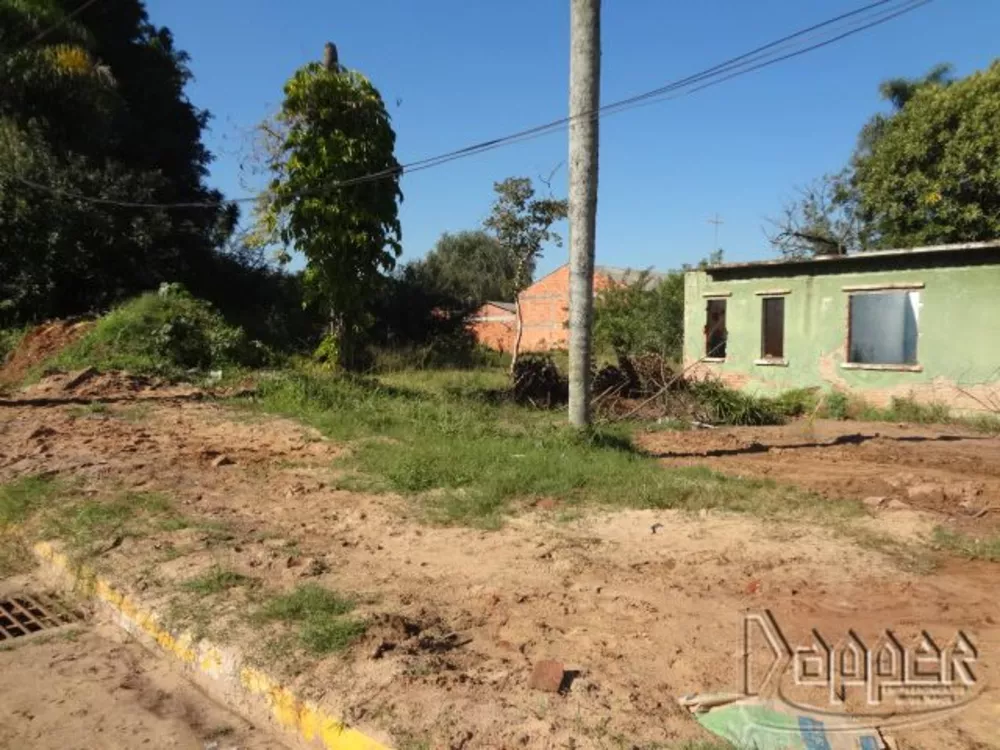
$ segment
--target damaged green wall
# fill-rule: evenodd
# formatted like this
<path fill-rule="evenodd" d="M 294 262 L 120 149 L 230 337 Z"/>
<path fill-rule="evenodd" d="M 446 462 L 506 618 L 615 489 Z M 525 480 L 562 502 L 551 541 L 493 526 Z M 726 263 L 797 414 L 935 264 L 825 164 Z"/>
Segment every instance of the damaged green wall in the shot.
<path fill-rule="evenodd" d="M 753 264 L 687 272 L 685 282 L 685 365 L 691 365 L 706 355 L 706 304 L 713 294 L 726 301 L 727 348 L 725 361 L 697 364 L 699 372 L 717 375 L 732 386 L 767 392 L 817 386 L 867 394 L 876 402 L 887 402 L 893 396 L 912 396 L 926 402 L 939 402 L 974 410 L 988 406 L 977 401 L 995 399 L 997 409 L 1000 404 L 1000 249 L 993 248 L 979 252 L 915 253 L 847 260 L 792 262 L 773 265 Z M 874 293 L 878 287 L 909 288 L 919 293 L 916 367 L 887 369 L 846 367 L 850 287 L 874 288 L 852 293 Z M 784 296 L 784 362 L 779 365 L 762 363 L 762 301 L 766 293 Z"/>

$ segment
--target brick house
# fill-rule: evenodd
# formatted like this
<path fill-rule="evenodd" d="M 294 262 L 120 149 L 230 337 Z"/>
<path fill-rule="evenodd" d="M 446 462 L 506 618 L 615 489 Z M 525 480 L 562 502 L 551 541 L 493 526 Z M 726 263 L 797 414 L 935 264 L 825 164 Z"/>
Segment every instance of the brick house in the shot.
<path fill-rule="evenodd" d="M 521 352 L 567 349 L 568 344 L 569 267 L 567 263 L 544 276 L 523 291 L 519 296 L 522 312 L 523 329 Z M 516 314 L 514 303 L 488 302 L 470 316 L 470 327 L 479 344 L 505 353 L 512 350 L 516 332 Z M 631 278 L 637 278 L 639 271 L 605 266 L 595 266 L 594 289 L 595 294 L 612 283 L 625 283 Z M 652 273 L 650 277 L 654 279 L 662 278 L 663 274 Z"/>

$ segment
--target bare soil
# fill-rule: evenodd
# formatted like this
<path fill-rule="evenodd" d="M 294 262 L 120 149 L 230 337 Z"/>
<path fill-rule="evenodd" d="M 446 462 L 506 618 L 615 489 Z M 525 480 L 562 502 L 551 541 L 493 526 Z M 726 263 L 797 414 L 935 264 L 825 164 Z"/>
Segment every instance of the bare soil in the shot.
<path fill-rule="evenodd" d="M 165 492 L 187 514 L 216 524 L 123 540 L 97 562 L 139 597 L 176 609 L 178 584 L 217 565 L 258 579 L 261 589 L 237 588 L 199 599 L 191 617 L 209 613 L 200 626 L 234 640 L 284 675 L 296 689 L 385 743 L 402 748 L 565 748 L 669 747 L 711 738 L 675 701 L 685 693 L 739 690 L 741 625 L 745 611 L 769 609 L 792 644 L 808 643 L 812 627 L 836 641 L 851 629 L 871 640 L 885 627 L 908 639 L 924 629 L 947 641 L 959 627 L 972 636 L 979 650 L 979 684 L 1000 686 L 1000 603 L 996 597 L 997 565 L 943 558 L 929 575 L 901 570 L 892 557 L 833 528 L 711 512 L 696 516 L 670 511 L 595 512 L 569 521 L 556 512 L 532 511 L 493 531 L 425 525 L 406 498 L 341 491 L 336 459 L 346 449 L 291 421 L 258 416 L 213 402 L 153 401 L 139 419 L 118 403 L 103 413 L 83 413 L 70 407 L 17 405 L 0 408 L 0 481 L 41 471 L 76 477 L 87 488 L 118 487 Z M 664 463 L 705 464 L 724 471 L 799 483 L 835 498 L 893 492 L 916 509 L 874 511 L 870 524 L 882 533 L 911 541 L 924 537 L 944 513 L 962 517 L 967 500 L 981 510 L 997 500 L 1000 443 L 928 428 L 864 427 L 883 437 L 796 448 L 794 444 L 830 441 L 859 427 L 823 423 L 812 438 L 794 429 L 665 433 L 648 436 L 647 447 L 664 453 Z M 240 619 L 268 591 L 289 588 L 307 580 L 359 598 L 358 615 L 370 621 L 369 632 L 347 652 L 317 660 L 306 655 Z M 1000 706 L 994 686 L 953 719 L 893 733 L 904 748 L 999 748 Z M 529 687 L 534 666 L 546 658 L 560 661 L 575 677 L 563 695 Z M 927 481 L 943 485 L 946 501 L 922 503 L 904 490 Z M 914 477 L 897 488 L 888 480 L 903 473 Z M 969 490 L 950 502 L 952 482 Z M 744 450 L 755 442 L 774 448 Z"/>
<path fill-rule="evenodd" d="M 269 750 L 282 747 L 273 737 L 214 703 L 171 668 L 138 645 L 123 638 L 121 631 L 109 626 L 87 623 L 19 639 L 0 651 L 0 748 L 7 750 L 115 750 Z M 23 587 L 37 592 L 38 582 L 8 581 L 0 584 L 5 595 L 12 595 Z"/>
<path fill-rule="evenodd" d="M 84 335 L 94 325 L 92 321 L 79 321 L 57 320 L 41 324 L 28 331 L 17 346 L 0 364 L 0 385 L 20 383 L 32 369 Z"/>
<path fill-rule="evenodd" d="M 843 498 L 883 500 L 882 505 L 905 506 L 929 512 L 939 519 L 980 533 L 1000 527 L 1000 439 L 958 427 L 821 420 L 810 422 L 805 420 L 778 427 L 701 429 L 689 431 L 645 434 L 640 444 L 668 466 L 707 466 L 729 475 L 767 479 L 803 487 L 834 500 Z"/>

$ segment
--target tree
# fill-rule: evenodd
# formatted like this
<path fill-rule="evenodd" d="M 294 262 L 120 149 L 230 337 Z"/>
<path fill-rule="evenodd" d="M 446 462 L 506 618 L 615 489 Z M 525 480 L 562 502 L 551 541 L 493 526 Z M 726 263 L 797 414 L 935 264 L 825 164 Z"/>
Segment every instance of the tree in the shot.
<path fill-rule="evenodd" d="M 593 291 L 598 184 L 600 67 L 601 48 L 600 31 L 601 0 L 571 0 L 570 25 L 571 33 L 569 110 L 571 119 L 569 137 L 570 274 L 569 317 L 569 420 L 574 426 L 582 428 L 590 425 L 591 331 L 593 320 Z"/>
<path fill-rule="evenodd" d="M 933 84 L 920 86 L 906 102 L 904 107 L 883 125 L 870 152 L 860 157 L 854 167 L 853 184 L 863 217 L 874 229 L 882 246 L 900 247 L 994 239 L 1000 234 L 1000 60 L 983 71 L 947 85 Z"/>
<path fill-rule="evenodd" d="M 803 258 L 818 255 L 842 255 L 865 248 L 870 241 L 867 228 L 858 213 L 857 206 L 845 175 L 827 175 L 799 190 L 799 198 L 784 207 L 782 217 L 769 220 L 773 229 L 767 236 L 773 247 L 787 258 Z"/>
<path fill-rule="evenodd" d="M 774 248 L 786 257 L 799 258 L 829 254 L 845 254 L 883 247 L 894 243 L 880 234 L 875 215 L 878 211 L 863 202 L 863 187 L 859 182 L 859 171 L 877 150 L 885 133 L 920 91 L 932 89 L 943 89 L 954 83 L 950 64 L 938 64 L 920 79 L 897 78 L 884 81 L 879 88 L 880 96 L 890 104 L 891 112 L 874 114 L 860 131 L 854 152 L 848 165 L 838 174 L 825 176 L 799 190 L 799 197 L 785 206 L 781 218 L 768 220 L 773 230 L 764 232 Z"/>
<path fill-rule="evenodd" d="M 512 177 L 494 184 L 496 196 L 490 215 L 483 223 L 508 254 L 509 262 L 513 267 L 513 287 L 517 327 L 512 355 L 511 371 L 516 363 L 519 353 L 522 334 L 522 320 L 519 295 L 530 283 L 537 259 L 541 257 L 544 244 L 551 242 L 557 246 L 562 246 L 561 236 L 552 230 L 552 225 L 567 216 L 567 201 L 553 198 L 536 198 L 531 178 L 516 178 Z"/>
<path fill-rule="evenodd" d="M 68 315 L 110 306 L 122 298 L 176 279 L 194 286 L 213 276 L 217 249 L 228 236 L 236 219 L 235 208 L 223 206 L 170 211 L 126 208 L 91 201 L 220 203 L 221 195 L 201 184 L 211 157 L 200 140 L 208 115 L 192 106 L 182 91 L 190 76 L 185 53 L 175 50 L 169 30 L 151 25 L 140 0 L 92 4 L 70 20 L 66 11 L 80 7 L 74 0 L 0 0 L 0 205 L 0 323 L 22 323 L 43 317 Z M 45 29 L 50 32 L 36 44 L 25 44 Z"/>
<path fill-rule="evenodd" d="M 684 273 L 674 272 L 658 279 L 651 276 L 649 272 L 643 272 L 627 283 L 611 284 L 600 291 L 595 297 L 593 337 L 596 349 L 613 353 L 620 362 L 630 356 L 651 353 L 679 363 L 682 357 L 684 313 Z"/>
<path fill-rule="evenodd" d="M 460 304 L 473 308 L 488 300 L 512 300 L 515 296 L 517 268 L 513 258 L 496 238 L 482 231 L 466 231 L 453 234 L 445 233 L 440 238 L 433 249 L 422 259 L 409 264 L 413 274 L 429 291 L 451 298 Z M 527 273 L 529 279 L 533 274 L 535 263 L 531 263 Z"/>
<path fill-rule="evenodd" d="M 362 334 L 370 325 L 369 307 L 401 251 L 401 231 L 398 215 L 400 167 L 394 156 L 395 134 L 379 91 L 361 73 L 339 66 L 333 46 L 328 44 L 327 63 L 310 63 L 297 70 L 284 87 L 285 98 L 277 118 L 276 138 L 280 143 L 270 164 L 273 176 L 268 193 L 257 208 L 258 237 L 278 241 L 303 253 L 307 263 L 304 279 L 309 296 L 326 310 L 330 323 L 328 335 L 317 354 L 340 366 L 351 366 Z M 342 186 L 338 184 L 375 174 L 380 177 Z"/>

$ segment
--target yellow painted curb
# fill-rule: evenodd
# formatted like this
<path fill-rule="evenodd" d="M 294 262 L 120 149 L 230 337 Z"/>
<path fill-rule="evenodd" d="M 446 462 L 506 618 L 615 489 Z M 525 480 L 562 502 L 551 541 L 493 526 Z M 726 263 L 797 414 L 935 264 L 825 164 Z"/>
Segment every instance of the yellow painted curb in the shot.
<path fill-rule="evenodd" d="M 321 747 L 330 750 L 388 750 L 387 746 L 370 738 L 320 709 L 316 704 L 300 699 L 289 689 L 259 669 L 244 665 L 238 653 L 203 640 L 197 641 L 190 632 L 175 634 L 160 625 L 158 616 L 135 600 L 117 590 L 105 579 L 86 567 L 73 565 L 66 555 L 47 542 L 34 545 L 34 552 L 42 563 L 71 583 L 74 589 L 86 593 L 107 609 L 120 627 L 161 650 L 199 678 L 198 682 L 236 712 L 244 715 L 256 708 L 264 708 L 279 727 L 310 747 Z"/>

